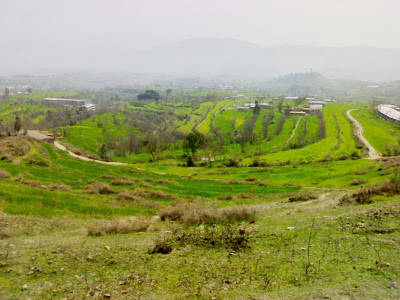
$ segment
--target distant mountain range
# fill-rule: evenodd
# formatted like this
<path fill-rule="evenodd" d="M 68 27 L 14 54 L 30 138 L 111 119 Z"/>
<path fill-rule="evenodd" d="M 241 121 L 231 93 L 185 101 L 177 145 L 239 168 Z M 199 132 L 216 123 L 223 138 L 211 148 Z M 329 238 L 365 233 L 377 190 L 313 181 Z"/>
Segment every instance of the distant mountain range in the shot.
<path fill-rule="evenodd" d="M 135 60 L 136 71 L 140 72 L 165 73 L 173 75 L 210 76 L 226 76 L 245 79 L 269 79 L 291 73 L 316 71 L 330 78 L 347 78 L 365 80 L 383 81 L 400 79 L 400 49 L 390 49 L 359 47 L 341 47 L 288 46 L 270 47 L 264 47 L 242 41 L 229 39 L 192 39 L 156 48 L 138 53 L 131 57 Z"/>
<path fill-rule="evenodd" d="M 17 51 L 13 51 L 8 48 L 0 49 L 1 75 L 16 74 L 31 74 L 41 70 L 42 74 L 80 71 L 95 72 L 129 72 L 165 75 L 177 78 L 187 77 L 218 78 L 245 80 L 269 80 L 286 74 L 313 71 L 318 72 L 331 79 L 336 78 L 378 81 L 400 80 L 400 49 L 390 49 L 363 47 L 328 47 L 306 46 L 284 46 L 266 47 L 238 40 L 229 39 L 209 38 L 211 39 L 192 39 L 165 45 L 143 51 L 138 51 L 129 46 L 136 41 L 115 39 L 111 40 L 104 40 L 86 41 L 76 44 L 59 45 L 55 44 L 50 46 L 39 43 Z"/>

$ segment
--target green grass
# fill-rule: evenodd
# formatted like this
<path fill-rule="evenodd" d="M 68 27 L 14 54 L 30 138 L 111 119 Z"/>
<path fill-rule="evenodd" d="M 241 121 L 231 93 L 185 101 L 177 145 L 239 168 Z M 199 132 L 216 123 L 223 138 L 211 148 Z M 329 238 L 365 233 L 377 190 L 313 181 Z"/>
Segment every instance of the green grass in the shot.
<path fill-rule="evenodd" d="M 381 153 L 386 153 L 386 146 L 397 146 L 400 144 L 398 142 L 400 138 L 400 129 L 397 125 L 393 124 L 374 113 L 370 108 L 365 106 L 360 108 L 358 111 L 354 111 L 351 113 L 354 118 L 357 119 L 364 128 L 364 136 L 375 149 Z"/>
<path fill-rule="evenodd" d="M 232 120 L 234 119 L 236 111 L 232 109 L 230 110 L 226 110 L 217 114 L 214 120 L 213 126 L 215 127 L 219 127 L 220 128 L 222 132 L 232 132 L 233 129 L 232 124 Z"/>
<path fill-rule="evenodd" d="M 228 105 L 230 103 L 227 101 L 224 100 L 217 102 L 214 107 L 210 110 L 204 120 L 199 124 L 197 128 L 199 132 L 205 134 L 209 132 L 210 130 L 210 125 L 211 125 L 214 118 L 220 110 Z"/>

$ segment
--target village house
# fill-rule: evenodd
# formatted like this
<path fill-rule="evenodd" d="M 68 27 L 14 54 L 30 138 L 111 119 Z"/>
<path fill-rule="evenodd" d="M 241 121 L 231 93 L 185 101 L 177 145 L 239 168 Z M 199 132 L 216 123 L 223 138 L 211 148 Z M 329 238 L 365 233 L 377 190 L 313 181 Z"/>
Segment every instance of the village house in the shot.
<path fill-rule="evenodd" d="M 74 107 L 79 108 L 87 110 L 95 110 L 95 104 L 88 103 L 86 100 L 73 99 L 55 98 L 44 98 L 43 102 L 49 105 L 55 106 Z"/>

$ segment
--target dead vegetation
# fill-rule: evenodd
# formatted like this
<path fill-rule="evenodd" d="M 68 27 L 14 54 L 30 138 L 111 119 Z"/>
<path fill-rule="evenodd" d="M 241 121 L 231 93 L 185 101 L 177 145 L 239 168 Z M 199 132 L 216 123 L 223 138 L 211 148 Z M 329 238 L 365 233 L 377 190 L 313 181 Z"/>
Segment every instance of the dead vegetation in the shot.
<path fill-rule="evenodd" d="M 352 186 L 356 186 L 361 185 L 367 183 L 367 181 L 360 179 L 355 179 L 348 185 Z"/>
<path fill-rule="evenodd" d="M 147 190 L 137 189 L 132 192 L 135 194 L 135 195 L 146 198 L 150 198 L 169 199 L 176 199 L 176 196 L 172 194 L 167 193 L 163 191 L 151 190 Z"/>
<path fill-rule="evenodd" d="M 126 191 L 123 191 L 119 193 L 117 197 L 117 200 L 124 201 L 131 201 L 139 203 L 143 207 L 147 209 L 155 209 L 159 208 L 160 204 L 157 202 L 150 200 L 145 199 L 137 196 L 131 193 Z"/>
<path fill-rule="evenodd" d="M 168 254 L 175 248 L 186 247 L 187 245 L 206 248 L 224 248 L 232 250 L 228 255 L 235 255 L 235 251 L 247 248 L 250 248 L 250 243 L 257 232 L 252 228 L 247 228 L 243 225 L 233 226 L 230 224 L 213 225 L 197 226 L 186 229 L 177 228 L 168 235 L 157 239 L 154 246 L 147 251 L 151 254 L 161 253 L 162 254 Z"/>
<path fill-rule="evenodd" d="M 71 187 L 68 187 L 70 186 L 63 184 L 65 183 L 59 183 L 55 184 L 52 184 L 47 187 L 52 190 L 57 190 L 72 191 Z"/>
<path fill-rule="evenodd" d="M 31 148 L 31 144 L 28 138 L 24 136 L 11 136 L 13 137 L 9 137 L 0 139 L 0 160 L 10 161 L 10 162 L 14 160 L 16 157 L 20 157 L 25 155 L 30 149 Z"/>
<path fill-rule="evenodd" d="M 339 201 L 339 205 L 354 204 L 354 203 L 361 204 L 368 204 L 373 203 L 372 196 L 379 195 L 383 195 L 388 197 L 400 194 L 400 179 L 391 179 L 393 180 L 388 180 L 383 183 L 378 184 L 372 187 L 363 187 L 357 192 L 350 195 L 344 195 Z"/>
<path fill-rule="evenodd" d="M 4 170 L 0 169 L 0 178 L 10 178 L 11 176 L 9 173 Z"/>
<path fill-rule="evenodd" d="M 115 186 L 119 186 L 123 185 L 126 186 L 130 186 L 134 184 L 135 183 L 131 180 L 118 179 L 120 180 L 115 180 L 111 182 L 111 185 Z"/>
<path fill-rule="evenodd" d="M 289 198 L 289 202 L 302 202 L 317 199 L 317 196 L 312 193 L 309 191 L 303 191 Z"/>
<path fill-rule="evenodd" d="M 101 236 L 107 234 L 125 234 L 135 232 L 142 232 L 146 231 L 150 227 L 151 223 L 150 219 L 142 218 L 137 218 L 133 219 L 122 219 L 111 221 L 101 221 L 91 225 L 88 228 L 88 235 L 93 236 Z"/>
<path fill-rule="evenodd" d="M 123 180 L 132 180 L 132 178 L 127 177 L 123 177 L 109 174 L 105 174 L 101 176 L 102 178 L 107 179 Z"/>
<path fill-rule="evenodd" d="M 90 193 L 93 194 L 111 194 L 116 192 L 108 185 L 100 182 L 93 182 L 92 184 L 85 187 L 85 190 Z"/>
<path fill-rule="evenodd" d="M 39 181 L 27 180 L 21 175 L 20 175 L 14 180 L 16 181 L 22 183 L 20 184 L 28 185 L 34 187 L 43 188 L 41 189 L 46 189 L 48 188 Z"/>
<path fill-rule="evenodd" d="M 175 204 L 160 211 L 159 215 L 162 220 L 169 220 L 182 222 L 186 225 L 202 224 L 231 223 L 239 221 L 254 221 L 258 211 L 254 208 L 248 207 L 234 207 L 221 209 L 201 206 L 196 204 L 184 203 L 175 203 Z"/>

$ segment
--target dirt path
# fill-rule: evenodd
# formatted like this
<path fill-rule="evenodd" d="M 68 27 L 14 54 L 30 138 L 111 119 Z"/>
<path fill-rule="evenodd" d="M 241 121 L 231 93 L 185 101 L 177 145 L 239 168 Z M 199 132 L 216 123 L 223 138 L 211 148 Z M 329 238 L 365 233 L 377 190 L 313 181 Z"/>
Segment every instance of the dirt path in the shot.
<path fill-rule="evenodd" d="M 74 153 L 67 149 L 67 148 L 56 141 L 54 141 L 54 146 L 58 149 L 67 152 L 71 157 L 79 159 L 86 161 L 89 161 L 103 164 L 108 165 L 120 166 L 124 166 L 128 165 L 127 163 L 115 162 L 107 162 L 99 160 L 92 159 L 84 156 L 78 155 Z"/>
<path fill-rule="evenodd" d="M 300 121 L 301 120 L 303 116 L 302 116 L 298 119 L 297 123 L 296 123 L 291 135 L 287 141 L 287 142 L 291 142 L 290 141 L 294 136 Z"/>
<path fill-rule="evenodd" d="M 353 121 L 357 128 L 356 133 L 357 136 L 368 149 L 369 151 L 369 155 L 368 159 L 373 159 L 371 160 L 379 159 L 381 156 L 381 154 L 374 148 L 373 147 L 363 135 L 364 129 L 362 125 L 350 114 L 350 112 L 356 109 L 351 109 L 346 112 L 346 113 L 349 119 Z"/>

